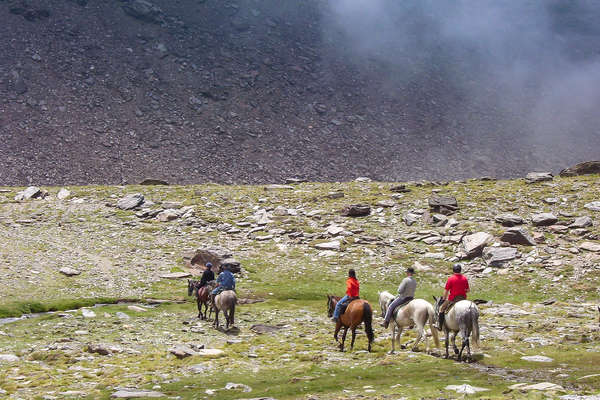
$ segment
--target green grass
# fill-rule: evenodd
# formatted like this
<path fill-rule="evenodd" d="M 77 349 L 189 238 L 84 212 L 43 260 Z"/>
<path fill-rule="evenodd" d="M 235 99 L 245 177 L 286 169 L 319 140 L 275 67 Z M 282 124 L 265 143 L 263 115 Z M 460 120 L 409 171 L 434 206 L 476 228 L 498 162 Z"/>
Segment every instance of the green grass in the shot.
<path fill-rule="evenodd" d="M 53 300 L 47 302 L 35 301 L 11 302 L 0 305 L 0 318 L 19 317 L 24 314 L 50 312 L 51 311 L 61 311 L 77 309 L 84 307 L 89 307 L 98 304 L 114 304 L 124 299 L 114 298 L 98 297 L 96 298 L 70 299 Z M 135 301 L 133 298 L 131 301 Z"/>

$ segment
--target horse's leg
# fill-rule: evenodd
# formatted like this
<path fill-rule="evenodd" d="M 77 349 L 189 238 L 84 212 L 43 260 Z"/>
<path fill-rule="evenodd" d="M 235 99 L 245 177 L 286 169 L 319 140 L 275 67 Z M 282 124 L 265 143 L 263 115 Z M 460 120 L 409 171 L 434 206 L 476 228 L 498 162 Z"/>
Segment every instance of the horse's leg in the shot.
<path fill-rule="evenodd" d="M 334 333 L 334 338 L 337 343 L 339 343 L 338 334 L 341 328 L 341 325 L 339 321 L 336 324 L 335 330 Z"/>
<path fill-rule="evenodd" d="M 352 333 L 351 350 L 352 352 L 354 344 L 355 340 L 356 332 L 356 326 L 353 326 L 351 329 Z"/>
<path fill-rule="evenodd" d="M 457 346 L 456 345 L 455 340 L 456 342 L 456 337 L 458 334 L 458 330 L 457 332 L 453 332 L 452 337 L 452 343 L 454 352 L 457 356 L 459 354 L 459 350 Z"/>
<path fill-rule="evenodd" d="M 199 312 L 198 314 L 198 318 L 202 319 L 202 312 L 201 310 L 202 304 L 200 296 L 198 296 L 197 299 L 197 307 Z"/>
<path fill-rule="evenodd" d="M 424 335 L 425 337 L 424 330 L 424 326 L 419 323 L 416 324 L 417 332 L 417 337 L 414 344 L 412 348 L 412 351 L 417 351 L 417 347 L 423 337 Z"/>
<path fill-rule="evenodd" d="M 219 310 L 217 309 L 215 309 L 215 317 L 214 324 L 213 322 L 214 327 L 218 329 L 219 327 L 219 320 L 218 322 Z"/>
<path fill-rule="evenodd" d="M 446 328 L 445 330 L 445 354 L 444 358 L 449 358 L 449 332 Z"/>
<path fill-rule="evenodd" d="M 392 347 L 390 352 L 389 353 L 389 354 L 393 354 L 395 353 L 395 349 L 396 333 L 397 326 L 394 322 L 394 325 L 392 329 L 391 344 Z"/>
<path fill-rule="evenodd" d="M 344 330 L 342 336 L 342 340 L 340 344 L 340 351 L 344 352 L 344 346 L 347 332 L 348 328 L 349 327 L 344 327 Z"/>
<path fill-rule="evenodd" d="M 404 349 L 403 345 L 401 343 L 401 336 L 403 332 L 403 328 L 402 326 L 398 326 L 398 330 L 395 338 L 397 342 L 400 349 Z"/>

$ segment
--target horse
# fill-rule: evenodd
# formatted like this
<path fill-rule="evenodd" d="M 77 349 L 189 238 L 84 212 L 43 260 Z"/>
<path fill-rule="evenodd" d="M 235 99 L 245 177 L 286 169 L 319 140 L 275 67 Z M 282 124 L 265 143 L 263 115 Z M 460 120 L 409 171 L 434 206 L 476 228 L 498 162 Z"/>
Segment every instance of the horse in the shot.
<path fill-rule="evenodd" d="M 334 338 L 339 345 L 340 351 L 344 352 L 344 345 L 347 331 L 350 327 L 352 333 L 351 350 L 353 349 L 356 333 L 356 329 L 363 321 L 365 326 L 365 330 L 368 340 L 368 350 L 370 353 L 372 343 L 374 340 L 374 335 L 372 327 L 372 319 L 373 313 L 370 304 L 365 300 L 358 299 L 350 302 L 345 311 L 340 317 L 336 325 L 334 334 Z M 328 295 L 328 316 L 331 318 L 337 303 L 341 298 L 337 296 Z M 338 338 L 338 334 L 342 326 L 344 329 L 341 344 Z"/>
<path fill-rule="evenodd" d="M 463 350 L 467 347 L 466 361 L 472 360 L 471 355 L 470 342 L 469 338 L 472 337 L 474 346 L 479 349 L 480 343 L 478 318 L 479 320 L 479 311 L 477 306 L 474 302 L 467 300 L 460 300 L 448 311 L 446 311 L 445 316 L 443 330 L 445 333 L 445 358 L 449 357 L 448 349 L 449 345 L 449 335 L 452 331 L 452 343 L 454 351 L 458 356 L 458 361 L 462 361 Z M 444 300 L 433 296 L 435 303 L 435 324 L 438 322 L 439 309 Z M 459 352 L 455 340 L 459 331 L 462 338 L 462 345 Z"/>
<path fill-rule="evenodd" d="M 220 328 L 218 319 L 219 315 L 219 311 L 223 311 L 225 317 L 226 323 L 226 330 L 228 330 L 230 326 L 233 326 L 234 324 L 235 307 L 237 303 L 237 296 L 235 290 L 225 290 L 217 295 L 214 300 L 213 306 L 215 311 L 215 319 L 213 325 L 216 329 Z"/>
<path fill-rule="evenodd" d="M 424 328 L 428 321 L 430 328 L 436 347 L 439 347 L 438 331 L 434 326 L 434 321 L 435 315 L 433 307 L 430 303 L 422 299 L 413 299 L 408 303 L 398 308 L 394 319 L 393 319 L 391 344 L 393 345 L 390 354 L 395 353 L 395 341 L 402 349 L 401 340 L 401 335 L 404 328 L 409 327 L 416 326 L 418 334 L 417 338 L 411 350 L 416 351 L 418 345 L 423 337 L 425 337 L 426 351 L 429 352 L 429 343 Z M 394 297 L 391 293 L 384 291 L 379 293 L 379 303 L 384 317 L 390 304 Z"/>
<path fill-rule="evenodd" d="M 188 280 L 188 296 L 194 295 L 196 297 L 198 310 L 199 311 L 198 318 L 203 319 L 201 320 L 207 319 L 207 310 L 209 313 L 209 318 L 212 313 L 212 307 L 210 307 L 210 294 L 211 288 L 210 283 L 203 287 L 199 287 L 201 281 L 193 280 Z M 202 308 L 204 305 L 204 312 L 202 312 Z"/>

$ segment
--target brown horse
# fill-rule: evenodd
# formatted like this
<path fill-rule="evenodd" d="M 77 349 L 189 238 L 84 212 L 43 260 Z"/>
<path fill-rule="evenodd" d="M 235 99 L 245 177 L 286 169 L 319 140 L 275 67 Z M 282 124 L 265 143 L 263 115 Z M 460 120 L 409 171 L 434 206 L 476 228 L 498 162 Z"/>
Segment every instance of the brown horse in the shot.
<path fill-rule="evenodd" d="M 345 311 L 340 317 L 336 325 L 334 336 L 334 338 L 339 344 L 340 351 L 344 351 L 344 345 L 347 331 L 350 327 L 352 333 L 351 350 L 353 349 L 356 333 L 356 329 L 363 321 L 365 325 L 365 330 L 368 340 L 368 350 L 370 353 L 372 343 L 374 340 L 374 334 L 372 328 L 372 319 L 373 313 L 370 304 L 365 300 L 358 299 L 350 302 Z M 332 317 L 336 304 L 341 298 L 337 296 L 328 295 L 328 316 Z M 338 338 L 338 334 L 342 326 L 344 329 L 341 344 Z"/>
<path fill-rule="evenodd" d="M 207 312 L 211 315 L 213 310 L 210 306 L 210 293 L 212 289 L 212 285 L 203 286 L 199 288 L 200 282 L 195 280 L 188 280 L 188 296 L 192 296 L 192 292 L 196 296 L 198 311 L 199 311 L 198 318 L 203 319 L 201 320 L 207 319 Z M 201 311 L 204 307 L 204 312 Z"/>

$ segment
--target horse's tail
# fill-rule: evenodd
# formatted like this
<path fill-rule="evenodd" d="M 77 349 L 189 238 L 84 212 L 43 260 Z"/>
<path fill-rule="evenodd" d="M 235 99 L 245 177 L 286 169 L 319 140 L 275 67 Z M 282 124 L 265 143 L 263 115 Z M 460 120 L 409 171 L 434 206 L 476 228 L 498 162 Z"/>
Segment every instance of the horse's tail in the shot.
<path fill-rule="evenodd" d="M 478 322 L 479 314 L 478 310 L 476 308 L 475 310 L 471 309 L 472 314 L 473 314 L 471 319 L 472 323 L 472 337 L 474 346 L 478 349 L 480 348 L 480 335 L 479 326 Z"/>
<path fill-rule="evenodd" d="M 438 332 L 437 327 L 433 326 L 435 325 L 434 316 L 434 312 L 433 307 L 428 307 L 427 311 L 428 313 L 428 317 L 430 328 L 431 333 L 434 340 L 435 345 L 438 349 L 440 346 Z"/>
<path fill-rule="evenodd" d="M 365 302 L 364 304 L 363 302 L 363 319 L 365 326 L 365 331 L 367 335 L 369 343 L 372 343 L 374 340 L 374 333 L 372 328 L 372 324 L 373 312 L 371 307 L 369 303 Z"/>

